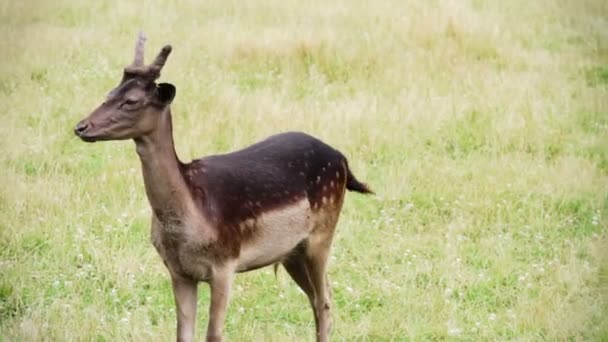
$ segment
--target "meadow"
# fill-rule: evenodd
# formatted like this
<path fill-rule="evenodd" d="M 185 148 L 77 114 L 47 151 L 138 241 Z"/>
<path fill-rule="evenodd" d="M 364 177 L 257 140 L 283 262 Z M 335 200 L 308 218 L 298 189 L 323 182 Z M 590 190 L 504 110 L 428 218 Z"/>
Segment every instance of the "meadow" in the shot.
<path fill-rule="evenodd" d="M 175 339 L 175 311 L 168 274 L 149 240 L 150 212 L 133 143 L 129 141 L 84 144 L 72 134 L 73 126 L 99 104 L 122 77 L 122 69 L 133 60 L 133 44 L 140 28 L 148 34 L 147 61 L 167 42 L 174 47 L 160 80 L 177 85 L 177 95 L 172 108 L 177 153 L 183 161 L 238 149 L 275 133 L 297 129 L 316 136 L 345 153 L 356 176 L 376 190 L 377 196 L 348 194 L 338 227 L 329 268 L 333 294 L 334 341 L 462 340 L 467 341 L 608 340 L 608 1 L 598 0 L 331 1 L 200 1 L 190 0 L 131 2 L 32 1 L 0 1 L 0 341 L 167 341 Z M 312 341 L 315 333 L 309 302 L 283 270 L 264 269 L 237 276 L 224 330 L 228 341 Z M 199 289 L 198 338 L 204 337 L 209 295 L 206 285 Z"/>

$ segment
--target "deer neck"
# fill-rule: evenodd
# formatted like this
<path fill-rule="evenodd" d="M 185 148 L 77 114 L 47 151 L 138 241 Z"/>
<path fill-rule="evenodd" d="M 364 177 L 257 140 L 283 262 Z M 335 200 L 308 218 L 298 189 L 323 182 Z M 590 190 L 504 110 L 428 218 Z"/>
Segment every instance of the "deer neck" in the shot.
<path fill-rule="evenodd" d="M 151 133 L 135 139 L 136 149 L 142 165 L 142 170 L 146 193 L 150 204 L 156 217 L 161 221 L 168 220 L 181 220 L 192 206 L 192 199 L 180 170 L 183 164 L 179 160 L 175 151 L 172 130 L 171 113 L 169 107 L 160 114 L 158 128 Z"/>

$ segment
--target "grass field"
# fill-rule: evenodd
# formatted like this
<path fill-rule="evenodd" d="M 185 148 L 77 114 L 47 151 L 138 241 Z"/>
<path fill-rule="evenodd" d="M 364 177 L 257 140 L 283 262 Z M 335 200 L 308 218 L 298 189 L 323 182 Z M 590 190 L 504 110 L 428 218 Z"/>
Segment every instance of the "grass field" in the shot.
<path fill-rule="evenodd" d="M 0 273 L 0 341 L 110 341 L 175 339 L 175 313 L 169 278 L 149 239 L 149 211 L 133 142 L 83 144 L 72 133 L 73 126 L 99 104 L 120 79 L 123 67 L 132 62 L 134 38 L 141 27 L 148 35 L 147 60 L 166 42 L 175 46 L 160 80 L 176 84 L 178 91 L 172 108 L 177 152 L 182 160 L 238 149 L 274 133 L 297 129 L 316 135 L 345 153 L 357 177 L 373 186 L 377 197 L 348 194 L 329 265 L 334 301 L 334 340 L 398 341 L 407 340 L 608 340 L 608 2 L 601 0 L 471 1 L 153 1 L 133 3 L 0 0 Z M 276 278 L 270 268 L 237 276 L 225 328 L 228 341 L 312 341 L 315 327 L 307 300 L 282 270 Z M 200 288 L 198 338 L 203 338 L 209 292 L 206 286 Z"/>

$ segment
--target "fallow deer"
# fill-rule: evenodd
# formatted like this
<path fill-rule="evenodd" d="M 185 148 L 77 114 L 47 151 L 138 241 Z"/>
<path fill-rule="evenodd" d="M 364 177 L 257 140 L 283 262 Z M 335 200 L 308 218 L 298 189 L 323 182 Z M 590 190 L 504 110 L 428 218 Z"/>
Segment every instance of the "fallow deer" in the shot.
<path fill-rule="evenodd" d="M 171 51 L 171 45 L 164 46 L 152 64 L 144 65 L 144 34 L 140 33 L 136 45 L 134 62 L 125 68 L 120 84 L 108 94 L 104 102 L 87 117 L 76 125 L 75 134 L 86 142 L 133 139 L 141 162 L 145 190 L 152 209 L 151 240 L 170 273 L 177 310 L 177 341 L 194 340 L 198 282 L 206 282 L 211 286 L 207 341 L 220 341 L 233 274 L 281 263 L 291 277 L 308 297 L 314 313 L 317 341 L 327 341 L 331 326 L 329 285 L 326 270 L 330 247 L 346 190 L 372 194 L 370 189 L 354 177 L 343 154 L 319 140 L 303 133 L 292 132 L 275 135 L 239 151 L 226 154 L 214 155 L 183 163 L 177 157 L 174 146 L 170 105 L 177 89 L 169 83 L 155 83 Z"/>

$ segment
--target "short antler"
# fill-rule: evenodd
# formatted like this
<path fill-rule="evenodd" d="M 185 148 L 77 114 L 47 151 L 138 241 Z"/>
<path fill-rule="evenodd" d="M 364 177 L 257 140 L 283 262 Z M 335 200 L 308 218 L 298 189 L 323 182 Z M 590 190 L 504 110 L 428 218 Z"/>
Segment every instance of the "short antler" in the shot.
<path fill-rule="evenodd" d="M 146 40 L 145 34 L 140 31 L 135 47 L 135 55 L 133 63 L 125 68 L 125 75 L 123 78 L 123 82 L 136 75 L 143 76 L 156 80 L 160 77 L 160 72 L 173 48 L 169 44 L 163 47 L 153 63 L 147 66 L 144 65 L 144 47 Z"/>
<path fill-rule="evenodd" d="M 173 48 L 169 45 L 167 45 L 163 47 L 154 61 L 150 66 L 150 68 L 157 72 L 160 72 Z"/>
<path fill-rule="evenodd" d="M 140 30 L 138 37 L 138 39 L 135 46 L 135 55 L 134 60 L 132 65 L 136 67 L 141 66 L 143 66 L 144 62 L 144 48 L 146 40 L 145 34 L 141 31 Z"/>

